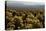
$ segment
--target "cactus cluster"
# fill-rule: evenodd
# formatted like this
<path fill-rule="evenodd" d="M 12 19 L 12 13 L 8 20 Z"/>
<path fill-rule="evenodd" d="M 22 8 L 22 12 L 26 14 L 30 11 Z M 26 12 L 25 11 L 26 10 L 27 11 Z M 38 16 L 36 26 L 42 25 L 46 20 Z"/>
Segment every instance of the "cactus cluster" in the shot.
<path fill-rule="evenodd" d="M 36 9 L 32 8 L 33 9 L 29 8 L 16 8 L 14 9 L 10 8 L 6 8 L 5 14 L 6 16 L 5 20 L 6 18 L 5 23 L 5 29 L 7 30 L 11 30 L 24 29 L 29 29 L 40 28 L 44 28 L 45 26 L 44 22 L 45 20 L 44 9 L 39 9 L 41 8 Z"/>

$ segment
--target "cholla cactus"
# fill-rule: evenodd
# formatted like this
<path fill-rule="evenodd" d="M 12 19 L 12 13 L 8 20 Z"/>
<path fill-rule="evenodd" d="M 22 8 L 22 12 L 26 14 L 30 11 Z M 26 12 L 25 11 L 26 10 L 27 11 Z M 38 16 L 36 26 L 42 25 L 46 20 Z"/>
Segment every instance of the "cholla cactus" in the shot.
<path fill-rule="evenodd" d="M 5 25 L 6 25 L 6 30 L 15 30 L 15 29 L 31 29 L 31 28 L 43 28 L 45 26 L 43 25 L 44 23 L 43 24 L 44 20 L 42 16 L 43 16 L 43 10 L 42 11 L 39 11 L 40 9 L 38 10 L 38 9 L 36 10 L 36 9 L 30 9 L 30 8 L 28 9 L 28 8 L 22 9 L 22 8 L 21 9 L 20 8 L 17 9 L 17 8 L 16 9 L 8 9 L 6 10 L 6 24 Z M 42 19 L 40 20 L 40 19 Z M 34 10 L 34 11 L 33 11 Z M 42 12 L 42 13 L 41 12 Z M 42 17 L 42 18 L 41 17 Z M 39 19 L 40 18 L 40 19 Z M 42 21 L 41 20 L 42 20 Z"/>

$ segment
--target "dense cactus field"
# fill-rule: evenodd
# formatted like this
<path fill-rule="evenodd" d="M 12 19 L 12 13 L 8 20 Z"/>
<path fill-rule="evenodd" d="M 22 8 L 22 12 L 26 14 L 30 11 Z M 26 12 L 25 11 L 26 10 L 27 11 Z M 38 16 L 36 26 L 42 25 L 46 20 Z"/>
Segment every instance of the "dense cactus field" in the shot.
<path fill-rule="evenodd" d="M 26 29 L 32 29 L 36 28 L 34 29 L 39 28 L 44 28 L 45 26 L 45 13 L 44 9 L 40 8 L 35 9 L 37 8 L 14 8 L 16 9 L 10 8 L 6 8 L 5 13 L 5 17 L 6 15 L 5 20 L 5 29 L 8 30 L 13 30 Z"/>

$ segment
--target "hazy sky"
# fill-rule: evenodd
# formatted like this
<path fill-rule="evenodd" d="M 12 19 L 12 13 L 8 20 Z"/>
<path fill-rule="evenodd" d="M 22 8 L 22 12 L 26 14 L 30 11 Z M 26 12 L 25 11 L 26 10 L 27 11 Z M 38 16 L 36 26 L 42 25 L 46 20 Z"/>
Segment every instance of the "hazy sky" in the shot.
<path fill-rule="evenodd" d="M 16 5 L 17 7 L 20 6 L 18 7 L 23 6 L 31 6 L 40 5 L 44 5 L 44 3 L 42 2 L 30 2 L 18 1 L 7 1 L 7 6 L 15 7 Z"/>

